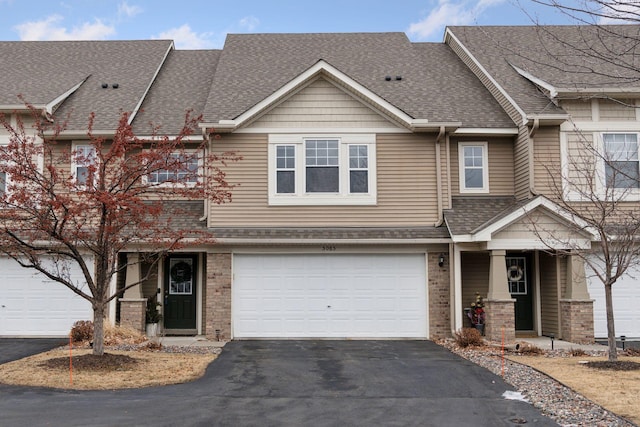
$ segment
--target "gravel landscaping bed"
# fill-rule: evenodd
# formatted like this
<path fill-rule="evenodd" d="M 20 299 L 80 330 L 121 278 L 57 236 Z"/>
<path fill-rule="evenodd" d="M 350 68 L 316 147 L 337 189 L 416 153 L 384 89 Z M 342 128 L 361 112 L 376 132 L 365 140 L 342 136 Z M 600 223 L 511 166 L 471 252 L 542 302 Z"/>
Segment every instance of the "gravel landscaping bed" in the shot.
<path fill-rule="evenodd" d="M 526 397 L 528 401 L 562 426 L 566 427 L 581 426 L 595 426 L 599 427 L 612 426 L 634 427 L 636 425 L 608 411 L 546 375 L 528 366 L 505 359 L 504 380 L 514 387 Z M 486 347 L 477 349 L 468 347 L 463 349 L 458 347 L 453 341 L 449 340 L 439 343 L 449 350 L 485 368 L 498 375 L 502 375 L 502 364 L 500 351 Z M 546 355 L 553 357 L 568 357 L 569 353 L 557 350 Z M 593 355 L 604 355 L 600 352 L 588 352 Z"/>

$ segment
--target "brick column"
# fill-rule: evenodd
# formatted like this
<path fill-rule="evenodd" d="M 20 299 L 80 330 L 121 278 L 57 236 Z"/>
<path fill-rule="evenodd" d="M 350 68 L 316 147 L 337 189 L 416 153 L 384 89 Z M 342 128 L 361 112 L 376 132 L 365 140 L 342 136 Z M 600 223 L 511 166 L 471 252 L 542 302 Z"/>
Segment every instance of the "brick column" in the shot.
<path fill-rule="evenodd" d="M 451 336 L 450 311 L 450 285 L 449 262 L 449 255 L 445 253 L 443 266 L 439 267 L 439 262 L 440 252 L 436 253 L 429 253 L 427 259 L 428 267 L 428 293 L 429 315 L 429 333 L 431 339 L 439 339 Z"/>
<path fill-rule="evenodd" d="M 515 341 L 515 300 L 510 297 L 506 268 L 506 251 L 502 250 L 492 250 L 490 254 L 489 289 L 485 305 L 485 335 L 488 340 L 498 342 L 502 340 L 502 332 L 504 328 L 504 335 L 505 343 L 510 343 Z"/>
<path fill-rule="evenodd" d="M 231 253 L 207 253 L 207 260 L 206 294 L 205 309 L 205 333 L 208 339 L 219 339 L 225 341 L 231 339 Z"/>
<path fill-rule="evenodd" d="M 505 343 L 511 343 L 515 341 L 515 308 L 513 299 L 506 300 L 487 300 L 485 303 L 485 338 L 490 341 L 501 342 L 502 338 L 502 331 L 504 326 L 504 334 Z"/>
<path fill-rule="evenodd" d="M 562 339 L 573 343 L 584 344 L 594 342 L 593 300 L 573 300 L 561 299 L 560 302 Z"/>
<path fill-rule="evenodd" d="M 146 299 L 142 297 L 142 292 L 140 283 L 127 289 L 120 301 L 120 325 L 131 327 L 145 334 L 146 312 Z M 138 253 L 127 253 L 127 266 L 125 274 L 125 285 L 136 283 L 140 281 L 140 263 Z"/>
<path fill-rule="evenodd" d="M 590 299 L 587 288 L 584 261 L 582 258 L 576 255 L 572 255 L 567 258 L 567 275 L 566 288 L 562 299 L 560 299 L 560 330 L 562 339 L 566 341 L 577 343 L 590 343 L 594 342 L 593 301 Z"/>
<path fill-rule="evenodd" d="M 130 327 L 143 333 L 145 332 L 146 299 L 142 298 L 143 299 L 121 299 L 120 302 L 121 306 L 120 315 L 120 325 Z"/>

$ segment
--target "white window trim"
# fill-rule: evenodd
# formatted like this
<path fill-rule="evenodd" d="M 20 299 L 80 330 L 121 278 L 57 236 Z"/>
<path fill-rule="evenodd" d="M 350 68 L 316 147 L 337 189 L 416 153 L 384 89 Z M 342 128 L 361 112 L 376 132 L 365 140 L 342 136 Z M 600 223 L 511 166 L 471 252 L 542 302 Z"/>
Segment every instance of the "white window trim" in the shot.
<path fill-rule="evenodd" d="M 195 187 L 197 183 L 202 182 L 202 176 L 204 168 L 203 161 L 203 155 L 198 154 L 199 150 L 195 149 L 183 149 L 185 150 L 176 151 L 171 154 L 197 154 L 198 166 L 198 178 L 196 182 L 166 182 L 158 183 L 150 181 L 149 180 L 147 175 L 144 175 L 142 179 L 144 184 L 153 185 L 154 187 L 161 188 L 189 187 Z"/>
<path fill-rule="evenodd" d="M 269 134 L 268 154 L 268 183 L 269 205 L 276 206 L 352 205 L 375 205 L 377 201 L 376 142 L 375 134 Z M 305 152 L 305 141 L 314 139 L 330 139 L 339 141 L 339 191 L 335 193 L 306 193 Z M 349 193 L 349 153 L 347 148 L 351 145 L 368 145 L 368 193 Z M 293 145 L 295 149 L 295 192 L 288 194 L 277 194 L 276 189 L 277 182 L 276 153 L 276 147 L 281 145 Z"/>
<path fill-rule="evenodd" d="M 466 141 L 464 142 L 458 142 L 459 172 L 459 189 L 460 193 L 471 194 L 482 194 L 489 193 L 488 146 L 488 142 L 478 142 Z M 465 175 L 464 152 L 464 147 L 468 147 L 470 146 L 475 147 L 479 146 L 482 147 L 483 161 L 483 188 L 467 188 L 465 185 Z"/>

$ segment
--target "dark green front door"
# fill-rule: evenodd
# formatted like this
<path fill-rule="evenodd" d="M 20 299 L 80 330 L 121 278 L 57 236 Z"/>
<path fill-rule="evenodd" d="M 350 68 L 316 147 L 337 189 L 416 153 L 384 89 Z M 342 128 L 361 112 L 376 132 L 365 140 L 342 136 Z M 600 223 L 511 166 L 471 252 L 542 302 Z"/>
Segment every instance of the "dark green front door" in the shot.
<path fill-rule="evenodd" d="M 169 334 L 174 330 L 191 330 L 195 332 L 196 328 L 196 299 L 197 257 L 194 255 L 170 255 L 165 262 L 165 287 L 164 326 Z"/>
<path fill-rule="evenodd" d="M 533 285 L 531 271 L 532 270 L 531 257 L 529 254 L 506 256 L 507 276 L 510 294 L 516 300 L 515 305 L 515 329 L 521 331 L 530 331 L 534 330 L 533 314 L 533 302 L 532 289 Z"/>

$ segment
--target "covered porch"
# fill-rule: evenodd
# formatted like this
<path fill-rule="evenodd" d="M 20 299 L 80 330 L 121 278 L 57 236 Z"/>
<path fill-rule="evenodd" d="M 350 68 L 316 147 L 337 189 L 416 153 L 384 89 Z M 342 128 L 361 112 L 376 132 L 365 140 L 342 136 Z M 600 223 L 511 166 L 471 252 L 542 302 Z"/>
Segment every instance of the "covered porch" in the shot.
<path fill-rule="evenodd" d="M 452 267 L 452 330 L 473 326 L 465 312 L 479 295 L 484 299 L 484 333 L 488 340 L 512 342 L 518 337 L 547 336 L 578 343 L 593 342 L 593 302 L 587 291 L 584 264 L 575 251 L 589 249 L 592 236 L 583 231 L 578 232 L 555 204 L 541 197 L 525 202 L 517 202 L 511 198 L 494 198 L 489 204 L 487 199 L 465 197 L 454 201 L 453 209 L 446 212 L 445 217 L 454 242 L 451 247 Z"/>

